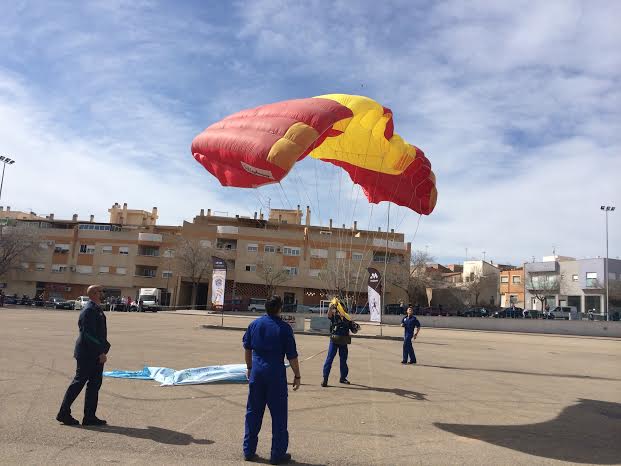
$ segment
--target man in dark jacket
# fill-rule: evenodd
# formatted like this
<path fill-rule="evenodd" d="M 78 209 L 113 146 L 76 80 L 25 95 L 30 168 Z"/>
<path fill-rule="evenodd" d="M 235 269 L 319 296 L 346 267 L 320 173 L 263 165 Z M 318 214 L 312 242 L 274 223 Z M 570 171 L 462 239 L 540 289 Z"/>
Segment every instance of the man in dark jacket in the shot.
<path fill-rule="evenodd" d="M 107 422 L 96 417 L 96 412 L 98 400 L 98 393 L 102 383 L 102 376 L 104 364 L 107 360 L 107 354 L 111 346 L 107 339 L 106 317 L 100 305 L 103 294 L 103 288 L 99 285 L 92 285 L 87 289 L 87 294 L 90 300 L 81 311 L 78 322 L 79 332 L 74 351 L 74 357 L 78 363 L 75 376 L 68 388 L 56 419 L 60 422 L 67 425 L 76 425 L 80 422 L 71 416 L 71 406 L 86 384 L 83 425 L 103 425 Z"/>

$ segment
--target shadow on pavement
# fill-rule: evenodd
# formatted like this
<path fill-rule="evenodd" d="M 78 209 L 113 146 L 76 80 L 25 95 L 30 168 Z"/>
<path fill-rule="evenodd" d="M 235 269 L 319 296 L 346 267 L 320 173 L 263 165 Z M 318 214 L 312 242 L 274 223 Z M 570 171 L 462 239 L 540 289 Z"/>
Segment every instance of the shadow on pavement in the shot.
<path fill-rule="evenodd" d="M 146 429 L 109 425 L 98 427 L 91 426 L 83 428 L 87 429 L 113 433 L 130 437 L 146 439 L 165 444 L 176 445 L 188 445 L 193 444 L 206 445 L 213 444 L 214 441 L 206 439 L 195 439 L 192 435 L 159 427 L 149 426 Z"/>
<path fill-rule="evenodd" d="M 567 407 L 554 419 L 542 423 L 522 425 L 476 425 L 433 423 L 436 427 L 459 436 L 474 439 L 536 456 L 568 462 L 598 464 L 617 464 L 621 459 L 621 443 L 619 439 L 621 420 L 621 404 L 595 400 L 581 399 L 577 404 Z"/>
<path fill-rule="evenodd" d="M 592 376 L 576 374 L 567 374 L 547 373 L 498 369 L 472 368 L 425 364 L 420 364 L 419 362 L 418 366 L 462 371 L 472 371 L 489 372 L 513 374 L 538 376 L 547 377 L 569 378 L 591 380 L 614 381 L 621 381 L 621 379 L 604 377 Z"/>
<path fill-rule="evenodd" d="M 339 387 L 352 390 L 367 390 L 374 391 L 382 393 L 391 393 L 401 397 L 407 398 L 420 401 L 428 401 L 426 398 L 426 394 L 400 388 L 391 388 L 373 387 L 365 385 L 352 383 L 349 385 L 339 384 Z"/>
<path fill-rule="evenodd" d="M 324 464 L 318 463 L 309 463 L 298 461 L 296 461 L 296 459 L 292 457 L 292 459 L 287 463 L 285 463 L 290 465 L 309 466 L 324 466 Z M 256 463 L 259 464 L 270 464 L 270 463 L 269 459 L 264 458 L 260 457 L 258 457 L 248 464 Z"/>

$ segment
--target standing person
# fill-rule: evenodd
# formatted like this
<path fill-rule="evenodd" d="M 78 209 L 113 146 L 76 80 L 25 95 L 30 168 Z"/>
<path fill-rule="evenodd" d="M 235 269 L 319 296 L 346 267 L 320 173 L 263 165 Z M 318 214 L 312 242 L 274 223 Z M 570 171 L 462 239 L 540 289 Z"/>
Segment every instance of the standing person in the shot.
<path fill-rule="evenodd" d="M 348 346 L 351 342 L 350 330 L 356 333 L 360 326 L 352 321 L 346 311 L 344 306 L 339 300 L 335 299 L 330 305 L 327 315 L 331 322 L 330 329 L 330 342 L 325 362 L 323 368 L 323 379 L 321 386 L 328 387 L 328 380 L 332 365 L 337 352 L 339 353 L 340 365 L 340 378 L 339 382 L 343 384 L 350 384 L 347 378 L 349 370 L 347 365 L 348 353 Z"/>
<path fill-rule="evenodd" d="M 256 457 L 258 438 L 266 405 L 269 409 L 272 419 L 272 440 L 270 464 L 283 464 L 290 461 L 291 455 L 287 452 L 289 439 L 287 427 L 288 413 L 288 396 L 286 370 L 283 359 L 286 355 L 294 374 L 293 389 L 295 392 L 300 387 L 301 379 L 295 340 L 291 326 L 281 319 L 282 299 L 275 295 L 265 302 L 265 307 L 267 314 L 252 322 L 243 336 L 243 341 L 249 386 L 243 446 L 243 453 L 246 461 L 253 461 Z"/>
<path fill-rule="evenodd" d="M 412 339 L 416 339 L 420 329 L 420 323 L 414 314 L 413 308 L 410 305 L 407 310 L 407 316 L 402 319 L 401 325 L 404 329 L 403 358 L 401 362 L 403 364 L 416 364 L 416 358 L 412 343 Z"/>
<path fill-rule="evenodd" d="M 402 299 L 399 303 L 399 313 L 400 315 L 404 315 L 405 313 L 405 308 L 403 300 Z"/>
<path fill-rule="evenodd" d="M 103 287 L 99 285 L 91 285 L 87 290 L 89 301 L 83 308 L 78 319 L 79 335 L 75 343 L 74 356 L 77 362 L 76 374 L 66 392 L 56 419 L 60 422 L 67 425 L 76 425 L 80 422 L 71 416 L 71 406 L 87 382 L 84 409 L 84 414 L 82 425 L 92 425 L 97 426 L 106 424 L 106 421 L 96 417 L 96 412 L 98 401 L 98 393 L 102 383 L 103 368 L 111 345 L 107 340 L 106 318 L 100 305 L 103 297 Z"/>

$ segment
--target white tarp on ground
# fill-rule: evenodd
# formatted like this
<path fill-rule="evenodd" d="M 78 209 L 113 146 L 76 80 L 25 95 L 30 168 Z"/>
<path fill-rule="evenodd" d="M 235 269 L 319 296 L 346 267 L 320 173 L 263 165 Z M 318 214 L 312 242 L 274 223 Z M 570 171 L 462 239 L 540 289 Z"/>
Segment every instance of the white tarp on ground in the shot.
<path fill-rule="evenodd" d="M 203 384 L 217 382 L 243 383 L 247 382 L 245 364 L 228 364 L 230 365 L 209 366 L 179 370 L 175 370 L 170 368 L 145 366 L 141 371 L 130 371 L 116 370 L 103 372 L 103 375 L 108 377 L 134 379 L 153 380 L 160 382 L 161 386 L 183 385 L 196 384 Z"/>

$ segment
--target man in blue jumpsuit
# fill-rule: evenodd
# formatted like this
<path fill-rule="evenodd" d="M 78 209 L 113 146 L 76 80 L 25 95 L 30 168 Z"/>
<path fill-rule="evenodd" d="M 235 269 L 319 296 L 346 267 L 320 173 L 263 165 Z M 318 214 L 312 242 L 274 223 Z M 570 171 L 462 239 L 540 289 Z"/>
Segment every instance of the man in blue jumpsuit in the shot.
<path fill-rule="evenodd" d="M 420 323 L 414 314 L 412 307 L 410 305 L 407 310 L 407 315 L 402 320 L 401 325 L 404 329 L 403 358 L 401 364 L 416 364 L 416 357 L 412 343 L 412 339 L 416 339 L 417 336 L 420 330 Z"/>
<path fill-rule="evenodd" d="M 331 331 L 329 347 L 323 369 L 323 379 L 321 386 L 328 387 L 328 380 L 332 365 L 337 352 L 339 353 L 340 365 L 340 383 L 345 384 L 350 384 L 347 378 L 349 372 L 347 363 L 348 355 L 348 345 L 351 341 L 350 332 L 350 322 L 341 315 L 333 304 L 331 304 L 328 311 L 327 316 L 331 322 L 330 332 Z"/>
<path fill-rule="evenodd" d="M 282 303 L 280 296 L 273 296 L 265 304 L 267 314 L 252 322 L 243 336 L 243 341 L 249 386 L 243 447 L 245 461 L 253 461 L 256 457 L 257 443 L 266 404 L 272 417 L 272 442 L 270 464 L 283 464 L 290 461 L 291 455 L 287 452 L 289 439 L 287 427 L 288 407 L 288 396 L 286 372 L 284 357 L 286 356 L 294 373 L 293 391 L 298 390 L 301 381 L 296 344 L 291 326 L 280 318 Z"/>

